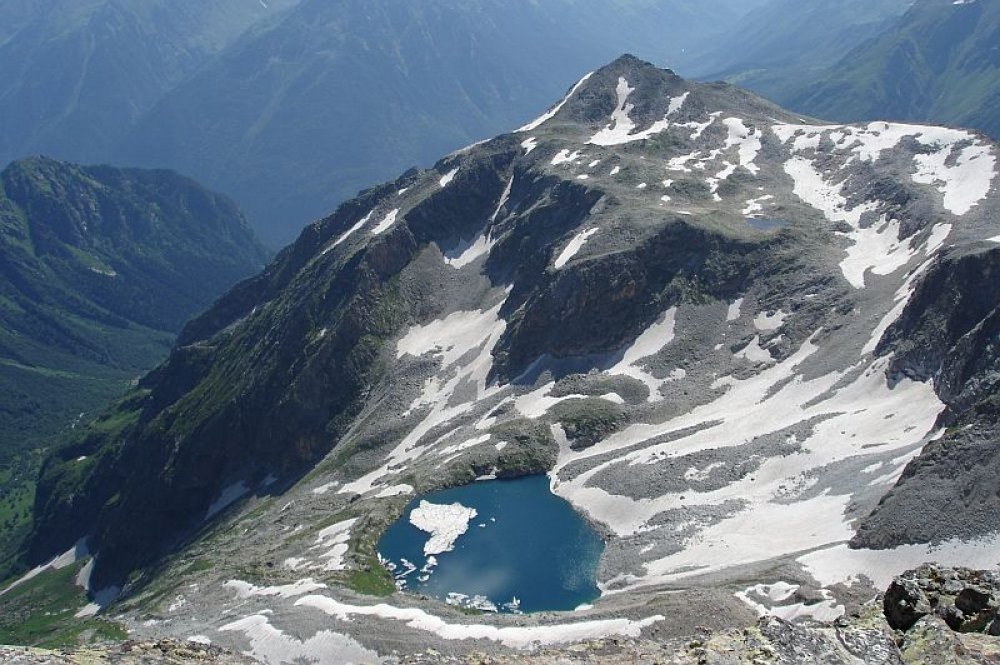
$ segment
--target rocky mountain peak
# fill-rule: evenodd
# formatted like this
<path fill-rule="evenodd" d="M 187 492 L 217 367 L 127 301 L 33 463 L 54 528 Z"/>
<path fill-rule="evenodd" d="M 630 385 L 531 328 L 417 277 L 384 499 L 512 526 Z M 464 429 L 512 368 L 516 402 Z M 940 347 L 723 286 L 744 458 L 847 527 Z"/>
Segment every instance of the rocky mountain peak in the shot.
<path fill-rule="evenodd" d="M 610 118 L 622 121 L 621 130 L 627 125 L 633 133 L 661 131 L 668 121 L 683 123 L 697 120 L 709 113 L 734 113 L 746 118 L 760 117 L 787 118 L 787 114 L 767 101 L 727 84 L 703 84 L 688 82 L 668 69 L 662 69 L 627 53 L 600 69 L 587 74 L 570 89 L 565 97 L 545 115 L 546 125 L 552 128 L 566 122 L 589 127 L 601 125 Z"/>

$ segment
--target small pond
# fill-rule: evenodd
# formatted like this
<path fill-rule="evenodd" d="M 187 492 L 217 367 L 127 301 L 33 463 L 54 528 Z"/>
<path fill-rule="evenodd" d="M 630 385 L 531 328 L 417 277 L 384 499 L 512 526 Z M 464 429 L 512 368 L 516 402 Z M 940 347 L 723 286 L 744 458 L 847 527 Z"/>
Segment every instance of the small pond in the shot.
<path fill-rule="evenodd" d="M 747 224 L 753 228 L 762 231 L 768 231 L 783 227 L 787 224 L 784 220 L 753 217 L 747 217 L 746 220 Z"/>
<path fill-rule="evenodd" d="M 564 500 L 552 494 L 545 475 L 512 480 L 483 481 L 418 497 L 407 506 L 401 518 L 386 531 L 378 545 L 379 554 L 396 579 L 398 589 L 429 595 L 459 606 L 498 612 L 570 611 L 599 597 L 595 572 L 605 544 L 587 522 Z"/>

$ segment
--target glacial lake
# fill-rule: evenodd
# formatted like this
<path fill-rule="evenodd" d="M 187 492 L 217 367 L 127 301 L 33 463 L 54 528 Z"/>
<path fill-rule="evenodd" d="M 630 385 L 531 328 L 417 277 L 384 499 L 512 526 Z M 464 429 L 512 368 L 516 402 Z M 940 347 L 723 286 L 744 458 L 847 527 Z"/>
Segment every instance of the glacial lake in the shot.
<path fill-rule="evenodd" d="M 569 611 L 592 601 L 600 595 L 596 582 L 596 570 L 605 545 L 595 531 L 566 501 L 552 494 L 546 476 L 533 476 L 514 480 L 490 480 L 416 497 L 378 542 L 378 553 L 402 590 L 432 596 L 458 606 L 501 612 Z"/>

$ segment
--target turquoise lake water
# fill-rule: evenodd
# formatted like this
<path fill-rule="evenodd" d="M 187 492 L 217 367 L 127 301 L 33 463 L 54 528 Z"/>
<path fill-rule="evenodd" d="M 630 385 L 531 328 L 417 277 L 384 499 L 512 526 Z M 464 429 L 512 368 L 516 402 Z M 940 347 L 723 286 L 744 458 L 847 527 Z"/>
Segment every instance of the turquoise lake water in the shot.
<path fill-rule="evenodd" d="M 604 545 L 597 533 L 566 502 L 549 491 L 549 479 L 543 475 L 514 480 L 485 481 L 417 497 L 408 505 L 401 518 L 388 529 L 379 542 L 378 551 L 396 578 L 398 587 L 411 592 L 426 594 L 457 605 L 502 612 L 523 612 L 571 610 L 600 596 L 596 583 L 596 570 Z M 453 550 L 433 556 L 438 564 L 429 566 L 423 548 L 432 536 L 410 524 L 411 513 L 423 500 L 435 505 L 460 504 L 477 512 L 468 524 L 468 530 L 455 541 Z"/>

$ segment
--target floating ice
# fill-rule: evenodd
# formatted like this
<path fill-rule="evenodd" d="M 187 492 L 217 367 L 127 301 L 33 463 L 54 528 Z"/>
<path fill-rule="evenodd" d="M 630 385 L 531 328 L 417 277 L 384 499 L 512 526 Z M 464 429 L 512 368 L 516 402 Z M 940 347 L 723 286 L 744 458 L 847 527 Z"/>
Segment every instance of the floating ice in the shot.
<path fill-rule="evenodd" d="M 412 510 L 409 518 L 411 523 L 417 528 L 430 534 L 430 538 L 424 547 L 424 555 L 436 555 L 452 550 L 457 539 L 467 531 L 469 523 L 478 513 L 475 509 L 466 507 L 456 503 L 443 505 L 422 501 L 418 507 Z"/>

